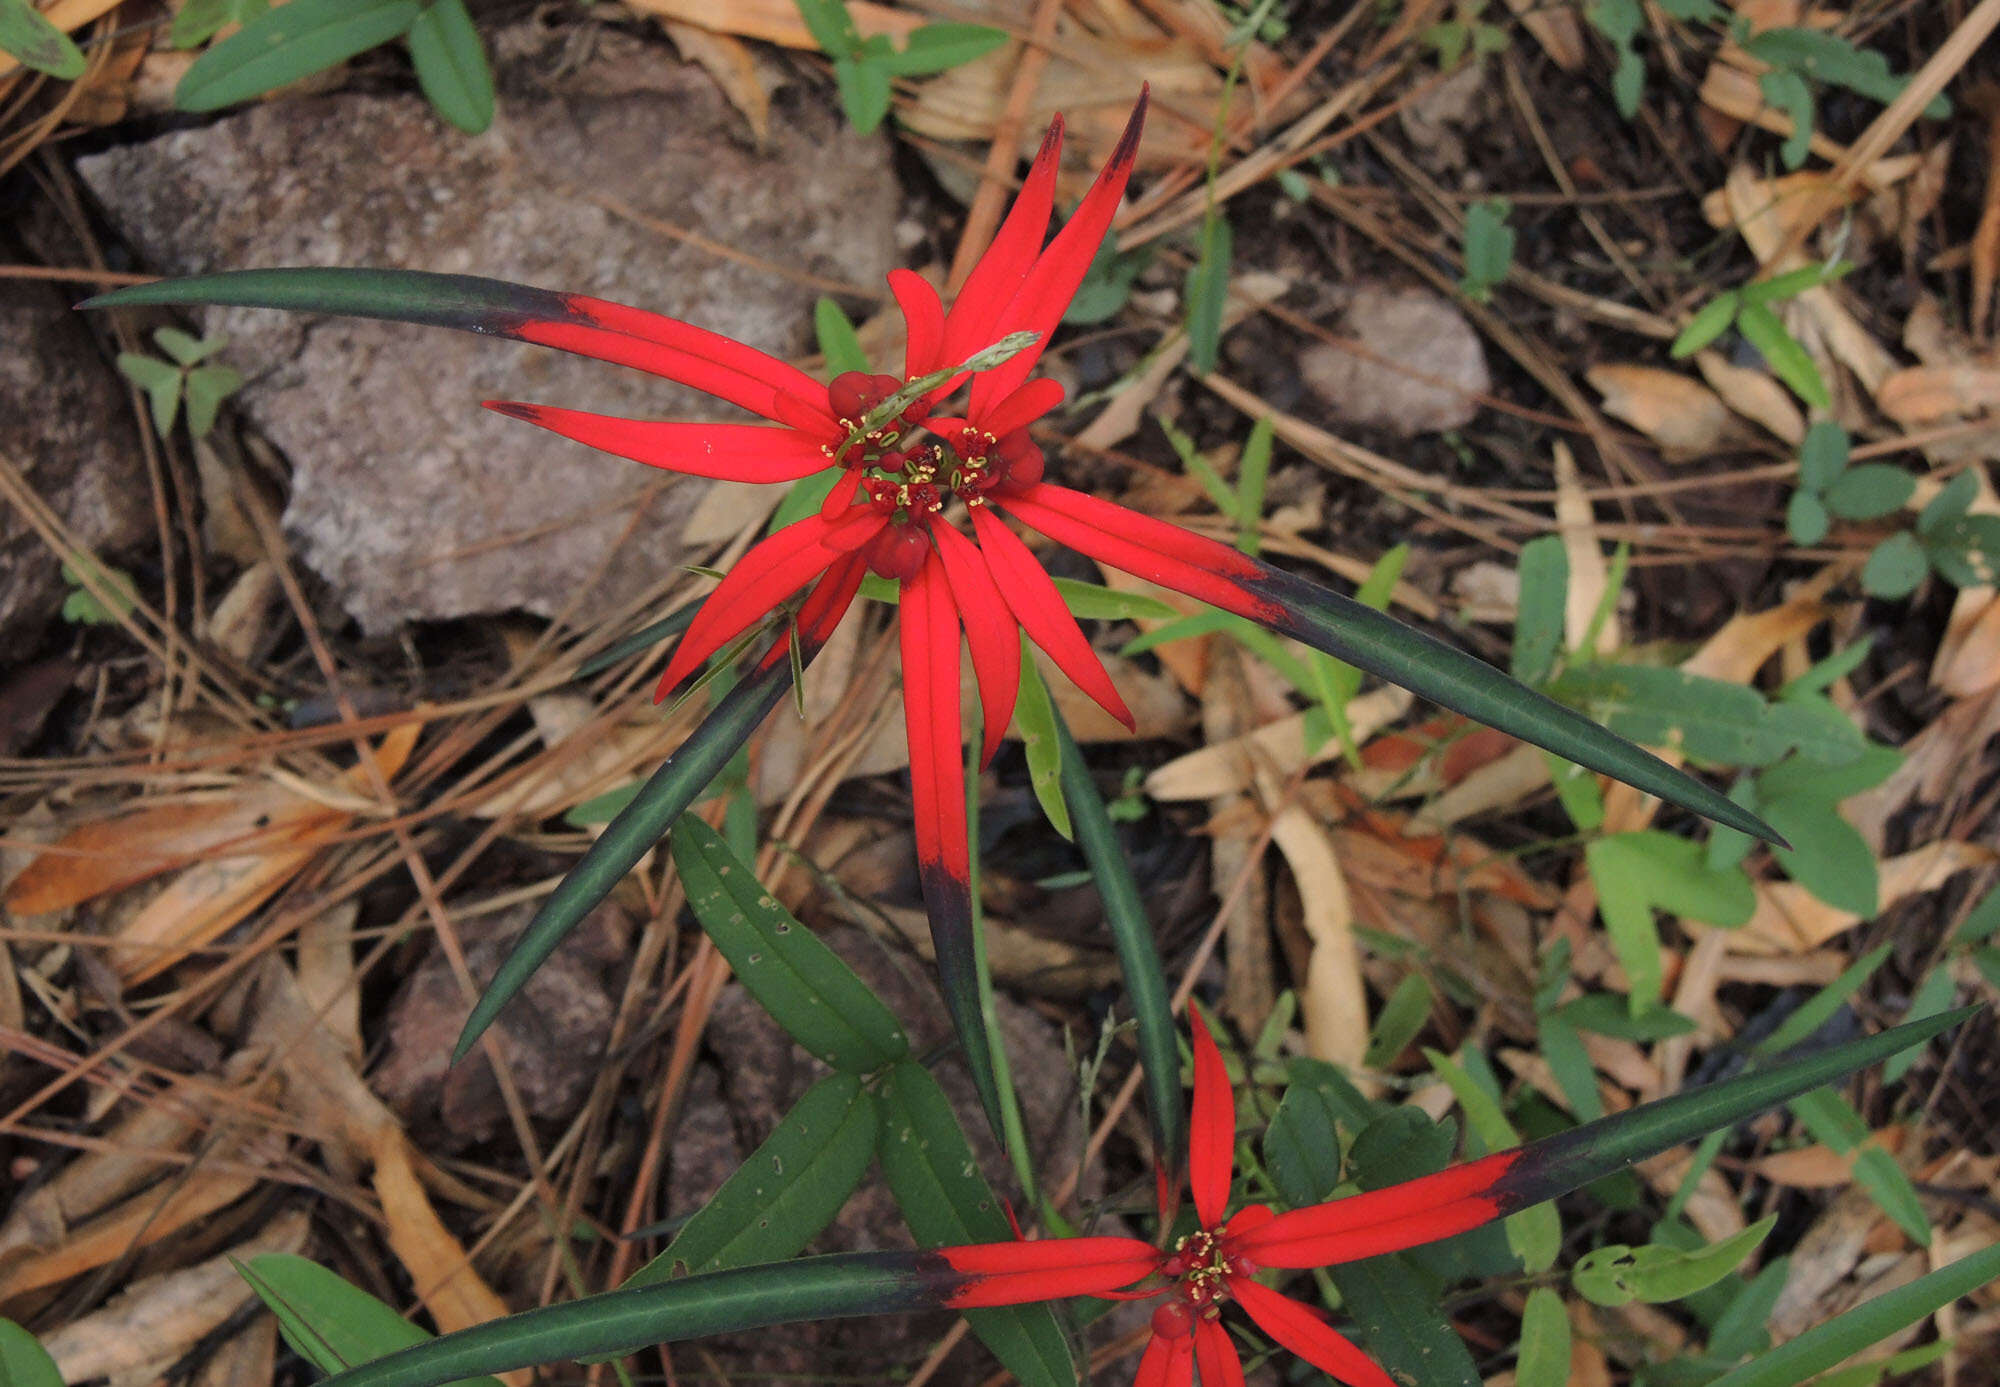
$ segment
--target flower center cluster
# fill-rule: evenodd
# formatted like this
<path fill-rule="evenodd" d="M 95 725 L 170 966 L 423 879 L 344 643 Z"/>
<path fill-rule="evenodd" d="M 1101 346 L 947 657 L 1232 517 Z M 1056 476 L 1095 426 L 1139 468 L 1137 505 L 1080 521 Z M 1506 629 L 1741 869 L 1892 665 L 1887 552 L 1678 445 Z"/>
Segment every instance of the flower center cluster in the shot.
<path fill-rule="evenodd" d="M 861 490 L 870 505 L 889 517 L 891 524 L 872 540 L 865 552 L 871 570 L 888 579 L 905 580 L 915 576 L 929 551 L 928 526 L 954 500 L 973 507 L 984 503 L 986 495 L 1002 485 L 1022 487 L 1041 481 L 1046 459 L 1023 427 L 1000 437 L 960 420 L 931 419 L 926 401 L 919 399 L 885 421 L 863 428 L 867 418 L 904 386 L 892 375 L 848 372 L 836 377 L 829 387 L 830 404 L 850 438 L 837 453 L 830 445 L 827 455 L 842 466 L 861 473 Z"/>
<path fill-rule="evenodd" d="M 1152 1319 L 1155 1333 L 1174 1338 L 1191 1332 L 1197 1318 L 1217 1319 L 1228 1296 L 1232 1279 L 1250 1275 L 1256 1268 L 1245 1257 L 1227 1254 L 1221 1234 L 1202 1229 L 1181 1239 L 1161 1266 L 1162 1274 L 1178 1282 L 1169 1292 L 1171 1298 L 1157 1308 Z"/>

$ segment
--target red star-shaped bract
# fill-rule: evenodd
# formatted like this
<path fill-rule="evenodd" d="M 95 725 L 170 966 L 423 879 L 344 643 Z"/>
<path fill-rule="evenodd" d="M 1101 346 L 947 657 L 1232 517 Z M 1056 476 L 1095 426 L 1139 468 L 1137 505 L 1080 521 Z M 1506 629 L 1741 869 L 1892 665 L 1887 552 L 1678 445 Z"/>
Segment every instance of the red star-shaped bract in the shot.
<path fill-rule="evenodd" d="M 888 276 L 908 329 L 901 376 L 849 372 L 824 385 L 778 358 L 681 321 L 595 298 L 467 277 L 392 271 L 299 269 L 237 272 L 113 291 L 91 305 L 208 303 L 273 307 L 420 322 L 531 342 L 663 375 L 740 407 L 766 422 L 722 424 L 632 420 L 541 404 L 489 402 L 490 408 L 620 456 L 689 475 L 775 484 L 842 469 L 822 508 L 749 549 L 707 598 L 682 637 L 661 680 L 662 697 L 726 645 L 804 593 L 793 623 L 598 839 L 533 920 L 470 1016 L 456 1053 L 464 1051 L 565 935 L 654 844 L 783 696 L 791 642 L 809 660 L 846 613 L 868 572 L 896 581 L 916 844 L 942 989 L 988 1111 L 998 1123 L 999 1100 L 978 1002 L 959 692 L 961 632 L 969 652 L 983 710 L 982 760 L 991 758 L 1014 711 L 1024 632 L 1087 694 L 1130 727 L 1133 718 L 1059 593 L 1008 519 L 1096 560 L 1265 625 L 1477 719 L 1749 833 L 1776 841 L 1769 828 L 1723 795 L 1474 658 L 1367 607 L 1202 535 L 1044 479 L 1045 457 L 1029 431 L 1064 395 L 1033 369 L 1105 237 L 1132 171 L 1148 101 L 1142 92 L 1123 135 L 1074 214 L 1048 239 L 1064 125 L 1054 122 L 1013 206 L 948 311 L 931 285 L 905 269 Z"/>

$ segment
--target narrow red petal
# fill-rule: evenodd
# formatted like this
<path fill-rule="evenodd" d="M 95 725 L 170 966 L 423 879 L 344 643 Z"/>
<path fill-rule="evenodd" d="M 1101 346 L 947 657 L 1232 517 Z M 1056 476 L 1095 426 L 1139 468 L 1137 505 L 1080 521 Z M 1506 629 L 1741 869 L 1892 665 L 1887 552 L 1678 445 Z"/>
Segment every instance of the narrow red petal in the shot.
<path fill-rule="evenodd" d="M 1483 1225 L 1506 1212 L 1488 1192 L 1519 1161 L 1519 1149 L 1503 1152 L 1390 1187 L 1284 1213 L 1232 1240 L 1232 1245 L 1260 1265 L 1279 1267 L 1326 1266 L 1430 1242 Z"/>
<path fill-rule="evenodd" d="M 837 561 L 814 588 L 800 608 L 797 623 L 802 639 L 812 651 L 825 644 L 851 605 L 867 572 L 866 560 L 855 554 Z"/>
<path fill-rule="evenodd" d="M 830 534 L 856 524 L 880 527 L 885 518 L 870 513 L 841 517 L 831 522 L 815 514 L 781 530 L 747 551 L 705 601 L 676 648 L 661 681 L 658 695 L 661 699 L 722 646 L 756 622 L 833 563 L 838 556 L 825 542 Z"/>
<path fill-rule="evenodd" d="M 517 330 L 521 339 L 640 369 L 684 383 L 768 418 L 777 419 L 775 397 L 786 391 L 806 401 L 824 401 L 826 388 L 785 361 L 721 335 L 669 317 L 586 296 L 563 295 L 564 308 L 573 316 L 569 321 L 526 322 Z"/>
<path fill-rule="evenodd" d="M 1138 576 L 1230 612 L 1269 624 L 1280 620 L 1284 613 L 1274 604 L 1250 592 L 1226 570 L 1200 565 L 1165 553 L 1132 533 L 1114 533 L 1078 517 L 1068 501 L 1082 494 L 1042 484 L 1023 491 L 999 495 L 996 499 L 1023 523 L 1062 544 L 1117 569 Z M 1136 521 L 1147 519 L 1121 507 L 1112 508 Z M 1218 545 L 1225 554 L 1237 552 Z"/>
<path fill-rule="evenodd" d="M 984 406 L 1010 393 L 1029 377 L 1106 236 L 1133 168 L 1149 97 L 1143 89 L 1125 130 L 1106 165 L 1076 211 L 1034 263 L 1013 298 L 999 316 L 996 338 L 1022 329 L 1040 334 L 1038 342 L 993 370 L 980 373 L 973 382 L 971 414 L 981 414 Z"/>
<path fill-rule="evenodd" d="M 1199 1373 L 1200 1387 L 1245 1387 L 1245 1375 L 1238 1352 L 1228 1332 L 1219 1321 L 1202 1317 L 1195 1320 L 1193 1336 L 1194 1353 Z"/>
<path fill-rule="evenodd" d="M 899 268 L 888 272 L 888 284 L 906 322 L 904 380 L 912 380 L 936 370 L 946 364 L 943 358 L 945 315 L 938 293 L 931 284 L 913 271 Z"/>
<path fill-rule="evenodd" d="M 1048 575 L 1022 542 L 988 506 L 970 507 L 981 548 L 1005 601 L 1029 635 L 1080 689 L 1128 727 L 1136 727 L 1136 722 Z"/>
<path fill-rule="evenodd" d="M 820 441 L 786 427 L 645 421 L 563 408 L 511 401 L 485 401 L 486 409 L 536 425 L 601 451 L 681 474 L 752 483 L 771 483 L 795 480 L 830 465 Z"/>
<path fill-rule="evenodd" d="M 1167 557 L 1228 577 L 1249 581 L 1264 574 L 1255 560 L 1229 545 L 1171 523 L 1087 493 L 1049 483 L 1039 483 L 1007 497 L 1009 503 L 1017 499 L 1062 512 L 1097 529 L 1129 539 Z"/>
<path fill-rule="evenodd" d="M 942 563 L 934 550 L 916 577 L 903 584 L 898 625 L 903 660 L 906 726 L 910 749 L 915 834 L 920 866 L 924 873 L 941 873 L 950 883 L 970 882 L 959 691 L 959 630 Z"/>
<path fill-rule="evenodd" d="M 1124 1237 L 1073 1237 L 944 1248 L 937 1253 L 955 1270 L 972 1279 L 945 1302 L 955 1308 L 1007 1305 L 1117 1291 L 1155 1272 L 1162 1254 L 1149 1243 Z"/>
<path fill-rule="evenodd" d="M 822 518 L 831 520 L 845 512 L 853 502 L 863 480 L 860 468 L 849 468 L 828 493 L 822 504 L 820 511 Z"/>
<path fill-rule="evenodd" d="M 997 402 L 987 414 L 975 417 L 978 427 L 997 438 L 1030 424 L 1061 404 L 1065 396 L 1064 387 L 1054 379 L 1044 377 L 1028 381 L 1017 390 Z"/>
<path fill-rule="evenodd" d="M 1398 1387 L 1394 1379 L 1353 1344 L 1338 1333 L 1315 1311 L 1245 1277 L 1231 1279 L 1230 1290 L 1259 1328 L 1282 1347 L 1350 1387 Z"/>
<path fill-rule="evenodd" d="M 1190 1335 L 1167 1337 L 1156 1333 L 1149 1341 L 1135 1375 L 1134 1387 L 1194 1387 L 1194 1360 L 1193 1341 Z"/>
<path fill-rule="evenodd" d="M 817 394 L 807 399 L 783 390 L 776 392 L 772 409 L 768 417 L 828 444 L 838 444 L 846 438 L 846 431 L 834 420 L 825 404 L 826 388 L 817 385 Z"/>
<path fill-rule="evenodd" d="M 1227 1206 L 1234 1161 L 1235 1125 L 1234 1101 L 1226 1067 L 1204 1017 L 1190 1007 L 1190 1025 L 1194 1064 L 1190 1134 L 1189 1179 L 1195 1208 L 1203 1229 L 1219 1229 Z"/>
<path fill-rule="evenodd" d="M 961 613 L 980 692 L 983 715 L 982 766 L 991 761 L 1010 722 L 1019 688 L 1021 651 L 1019 629 L 979 548 L 952 527 L 941 523 L 931 527 L 955 603 Z"/>
<path fill-rule="evenodd" d="M 1014 297 L 1041 250 L 1052 210 L 1064 128 L 1060 115 L 1051 123 L 1026 180 L 993 240 L 960 289 L 945 322 L 941 365 L 955 363 L 994 343 L 1003 333 L 995 328 L 1002 313 Z"/>

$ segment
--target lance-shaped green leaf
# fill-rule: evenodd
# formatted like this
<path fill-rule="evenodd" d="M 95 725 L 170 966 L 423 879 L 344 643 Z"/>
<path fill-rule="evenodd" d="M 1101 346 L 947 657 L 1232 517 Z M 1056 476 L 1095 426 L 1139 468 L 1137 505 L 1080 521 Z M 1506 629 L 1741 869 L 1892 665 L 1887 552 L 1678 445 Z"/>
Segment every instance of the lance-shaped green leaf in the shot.
<path fill-rule="evenodd" d="M 332 1376 L 321 1387 L 433 1387 L 463 1378 L 583 1358 L 623 1355 L 663 1343 L 792 1323 L 914 1311 L 942 1306 L 969 1280 L 936 1254 L 852 1253 L 731 1269 L 615 1291 L 523 1312 L 418 1344 Z"/>
<path fill-rule="evenodd" d="M 878 1152 L 885 1178 L 917 1242 L 926 1247 L 1003 1242 L 1013 1235 L 998 1197 L 985 1180 L 947 1098 L 927 1070 L 907 1060 L 889 1070 L 879 1093 L 882 1116 Z M 1066 1336 L 1048 1305 L 1031 1304 L 965 1311 L 966 1318 L 977 1336 L 1026 1387 L 1075 1387 L 1077 1372 Z"/>
<path fill-rule="evenodd" d="M 1770 827 L 1718 791 L 1602 727 L 1584 715 L 1521 684 L 1487 663 L 1364 604 L 1262 563 L 1263 575 L 1243 585 L 1277 610 L 1257 616 L 1277 630 L 1450 709 L 1713 820 L 1774 843 L 1782 841 Z"/>
<path fill-rule="evenodd" d="M 837 1074 L 825 1078 L 806 1093 L 772 1133 L 686 1224 L 666 1252 L 634 1273 L 625 1283 L 626 1289 L 685 1275 L 791 1258 L 832 1221 L 860 1181 L 875 1153 L 877 1130 L 876 1104 L 857 1075 Z"/>
<path fill-rule="evenodd" d="M 1088 767 L 1060 711 L 1052 708 L 1054 728 L 1059 744 L 1062 786 L 1077 838 L 1104 906 L 1125 983 L 1127 999 L 1137 1024 L 1139 1051 L 1147 1088 L 1148 1113 L 1161 1158 L 1172 1163 L 1185 1148 L 1185 1119 L 1180 1080 L 1180 1060 L 1169 990 L 1150 923 L 1132 870 Z"/>
<path fill-rule="evenodd" d="M 752 869 L 735 855 L 719 833 L 699 818 L 685 814 L 673 829 L 671 852 L 692 910 L 745 987 L 800 1045 L 836 1069 L 868 1074 L 904 1057 L 908 1042 L 894 1016 L 838 956 L 759 884 Z"/>
<path fill-rule="evenodd" d="M 404 1318 L 392 1307 L 323 1266 L 292 1254 L 266 1253 L 236 1265 L 238 1271 L 278 1321 L 281 1334 L 292 1349 L 323 1372 L 332 1373 L 382 1358 L 401 1349 L 433 1341 L 433 1335 Z M 462 1381 L 453 1387 L 501 1387 L 497 1380 L 489 1376 Z"/>
<path fill-rule="evenodd" d="M 569 932 L 614 888 L 701 794 L 790 688 L 791 671 L 784 659 L 766 660 L 731 689 L 674 754 L 653 773 L 629 804 L 621 810 L 538 911 L 473 1008 L 453 1052 L 454 1063 L 461 1058 Z"/>
<path fill-rule="evenodd" d="M 1713 1381 L 1710 1387 L 1791 1387 L 1833 1367 L 1857 1353 L 1922 1320 L 2000 1276 L 2000 1244 L 1958 1260 L 1911 1283 L 1874 1298 L 1808 1331 Z"/>
<path fill-rule="evenodd" d="M 293 0 L 272 10 L 204 53 L 185 73 L 175 91 L 176 106 L 185 111 L 210 111 L 243 101 L 334 66 L 407 33 L 420 15 L 418 0 Z"/>

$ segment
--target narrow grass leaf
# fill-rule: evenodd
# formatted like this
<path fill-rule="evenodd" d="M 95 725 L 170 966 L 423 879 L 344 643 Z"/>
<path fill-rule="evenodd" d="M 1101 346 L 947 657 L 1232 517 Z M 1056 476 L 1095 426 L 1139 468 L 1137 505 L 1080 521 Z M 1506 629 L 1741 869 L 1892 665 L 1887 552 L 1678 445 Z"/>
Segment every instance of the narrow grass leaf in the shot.
<path fill-rule="evenodd" d="M 855 1073 L 871 1073 L 902 1058 L 908 1051 L 907 1039 L 894 1016 L 840 958 L 759 884 L 752 869 L 735 855 L 719 833 L 698 817 L 684 814 L 674 828 L 670 849 L 692 910 L 744 986 L 802 1047 L 833 1067 Z"/>
<path fill-rule="evenodd" d="M 1774 312 L 1764 304 L 1745 302 L 1738 313 L 1737 325 L 1744 337 L 1759 353 L 1775 374 L 1805 402 L 1817 409 L 1830 410 L 1832 406 L 1830 394 L 1817 366 L 1808 352 L 1786 328 Z"/>
<path fill-rule="evenodd" d="M 1014 720 L 1022 738 L 1032 789 L 1047 820 L 1065 840 L 1075 838 L 1062 784 L 1063 749 L 1056 727 L 1056 712 L 1044 679 L 1025 649 L 1026 639 L 1023 635 L 1024 648 Z"/>
<path fill-rule="evenodd" d="M 834 375 L 855 371 L 867 372 L 870 364 L 854 325 L 836 300 L 822 295 L 816 302 L 814 319 L 817 342 L 829 374 Z"/>
<path fill-rule="evenodd" d="M 485 49 L 463 0 L 429 0 L 408 32 L 407 40 L 420 88 L 436 110 L 453 125 L 466 133 L 478 134 L 490 127 L 495 111 L 495 91 Z"/>
<path fill-rule="evenodd" d="M 1233 255 L 1233 234 L 1229 223 L 1217 207 L 1210 206 L 1202 224 L 1197 260 L 1188 272 L 1185 291 L 1187 307 L 1188 359 L 1191 369 L 1203 376 L 1214 369 L 1218 356 Z"/>
<path fill-rule="evenodd" d="M 1989 1247 L 1866 1302 L 1808 1331 L 1715 1380 L 1709 1387 L 1791 1387 L 1839 1365 L 1848 1358 L 1921 1321 L 2000 1276 L 2000 1245 Z"/>

